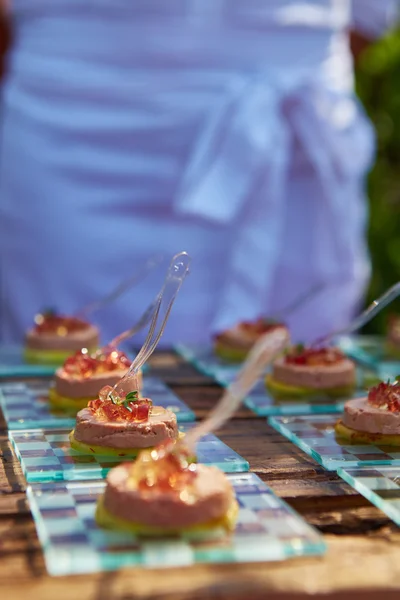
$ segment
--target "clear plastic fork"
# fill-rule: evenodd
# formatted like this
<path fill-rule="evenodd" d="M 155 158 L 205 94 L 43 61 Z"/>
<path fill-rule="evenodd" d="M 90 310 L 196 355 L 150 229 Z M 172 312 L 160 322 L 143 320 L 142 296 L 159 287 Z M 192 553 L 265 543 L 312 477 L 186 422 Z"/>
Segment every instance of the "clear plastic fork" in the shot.
<path fill-rule="evenodd" d="M 154 255 L 147 260 L 142 264 L 139 267 L 134 273 L 119 283 L 117 287 L 103 297 L 93 302 L 88 304 L 79 310 L 75 315 L 76 317 L 80 318 L 87 319 L 88 315 L 110 304 L 132 287 L 138 284 L 156 267 L 163 261 L 164 257 L 161 255 Z"/>
<path fill-rule="evenodd" d="M 362 327 L 372 319 L 384 308 L 396 299 L 400 294 L 400 282 L 398 282 L 389 288 L 384 294 L 374 301 L 346 327 L 335 331 L 325 336 L 320 337 L 311 344 L 312 347 L 316 347 L 325 345 L 330 342 L 335 338 L 353 333 Z"/>
<path fill-rule="evenodd" d="M 149 331 L 145 341 L 141 349 L 132 363 L 128 371 L 120 380 L 109 393 L 110 399 L 119 398 L 121 393 L 126 393 L 137 389 L 137 374 L 154 351 L 163 333 L 173 305 L 181 286 L 189 271 L 191 259 L 186 252 L 181 252 L 173 257 L 168 269 L 162 288 L 152 304 L 142 317 L 151 320 Z"/>
<path fill-rule="evenodd" d="M 126 330 L 119 334 L 115 337 L 107 344 L 101 348 L 100 348 L 93 354 L 93 358 L 98 358 L 107 351 L 116 349 L 122 342 L 137 334 L 140 331 L 149 324 L 153 317 L 153 315 L 157 302 L 155 299 L 146 309 L 139 319 L 135 323 L 132 327 Z"/>
<path fill-rule="evenodd" d="M 320 294 L 327 286 L 327 282 L 319 282 L 297 296 L 295 298 L 292 302 L 285 306 L 280 310 L 275 313 L 269 318 L 274 321 L 281 322 L 304 305 Z"/>

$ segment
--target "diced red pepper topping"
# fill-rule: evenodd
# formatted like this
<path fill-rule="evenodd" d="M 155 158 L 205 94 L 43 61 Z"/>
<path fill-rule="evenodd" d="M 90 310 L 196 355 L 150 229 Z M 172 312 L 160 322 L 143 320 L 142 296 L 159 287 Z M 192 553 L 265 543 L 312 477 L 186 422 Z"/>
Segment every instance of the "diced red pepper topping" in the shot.
<path fill-rule="evenodd" d="M 115 349 L 108 349 L 103 352 L 99 356 L 95 355 L 91 356 L 85 348 L 80 350 L 70 357 L 64 362 L 63 369 L 69 376 L 80 378 L 89 378 L 96 374 L 126 369 L 130 366 L 130 361 L 124 352 L 119 351 Z"/>
<path fill-rule="evenodd" d="M 290 364 L 304 366 L 329 366 L 345 360 L 345 356 L 338 348 L 328 347 L 313 349 L 315 348 L 307 348 L 300 346 L 295 346 L 285 355 L 285 363 Z"/>
<path fill-rule="evenodd" d="M 89 324 L 82 320 L 75 317 L 71 317 L 57 314 L 53 312 L 45 312 L 37 315 L 36 314 L 34 331 L 39 334 L 55 334 L 64 337 L 70 333 L 80 331 L 88 328 Z"/>
<path fill-rule="evenodd" d="M 181 443 L 176 444 L 171 440 L 155 449 L 141 452 L 136 461 L 132 469 L 132 476 L 137 483 L 138 489 L 143 491 L 172 492 L 181 493 L 184 489 L 188 496 L 193 493 L 191 487 L 197 475 L 197 468 L 195 464 L 190 464 L 189 460 L 190 454 L 187 448 Z M 185 499 L 189 501 L 189 497 Z"/>
<path fill-rule="evenodd" d="M 380 408 L 389 412 L 400 412 L 400 382 L 396 381 L 395 383 L 389 383 L 382 382 L 370 389 L 368 396 L 368 403 L 375 407 Z"/>
<path fill-rule="evenodd" d="M 124 397 L 111 398 L 110 393 L 113 389 L 109 386 L 105 386 L 99 393 L 99 398 L 88 402 L 88 407 L 98 418 L 110 421 L 144 422 L 148 421 L 152 406 L 152 401 L 148 398 L 137 398 L 130 400 L 125 400 Z"/>

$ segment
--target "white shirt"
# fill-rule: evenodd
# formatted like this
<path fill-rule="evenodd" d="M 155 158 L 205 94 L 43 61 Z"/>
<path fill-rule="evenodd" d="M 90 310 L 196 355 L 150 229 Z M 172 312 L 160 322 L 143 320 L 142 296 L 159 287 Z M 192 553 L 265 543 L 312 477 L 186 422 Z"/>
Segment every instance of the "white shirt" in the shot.
<path fill-rule="evenodd" d="M 69 313 L 113 287 L 136 263 L 159 251 L 169 254 L 185 249 L 194 256 L 192 274 L 184 285 L 164 338 L 165 344 L 179 339 L 207 341 L 211 334 L 239 320 L 273 312 L 307 287 L 323 280 L 331 284 L 327 292 L 291 319 L 295 337 L 304 339 L 347 322 L 361 298 L 370 271 L 365 242 L 366 208 L 363 179 L 373 156 L 373 134 L 352 90 L 352 65 L 346 32 L 351 23 L 351 4 L 345 0 L 245 0 L 112 0 L 13 0 L 15 38 L 3 98 L 2 154 L 0 168 L 0 245 L 2 338 L 19 340 L 35 312 L 49 305 Z M 143 310 L 156 286 L 156 276 L 98 316 L 106 339 L 130 325 Z"/>

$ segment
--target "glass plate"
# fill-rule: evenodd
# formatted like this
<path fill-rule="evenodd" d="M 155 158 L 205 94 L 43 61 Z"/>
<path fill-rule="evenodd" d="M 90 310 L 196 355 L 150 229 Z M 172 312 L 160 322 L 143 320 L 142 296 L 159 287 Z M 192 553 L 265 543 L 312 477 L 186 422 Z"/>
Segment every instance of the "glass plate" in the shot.
<path fill-rule="evenodd" d="M 337 473 L 350 485 L 383 512 L 400 527 L 400 468 L 389 467 L 363 468 L 349 469 L 340 468 Z"/>
<path fill-rule="evenodd" d="M 357 363 L 374 371 L 384 380 L 396 378 L 400 371 L 400 361 L 385 357 L 384 339 L 377 336 L 373 337 L 367 336 L 343 336 L 338 338 L 337 342 L 339 347 L 351 358 Z"/>
<path fill-rule="evenodd" d="M 0 385 L 0 404 L 9 429 L 16 429 L 73 427 L 75 423 L 75 418 L 61 413 L 56 414 L 52 412 L 48 400 L 48 390 L 50 384 L 46 383 L 35 384 L 31 383 L 13 383 Z M 146 375 L 143 380 L 143 395 L 150 397 L 154 404 L 171 410 L 176 413 L 178 422 L 190 422 L 195 420 L 195 414 L 186 404 L 177 397 L 173 391 L 157 378 Z"/>
<path fill-rule="evenodd" d="M 323 538 L 277 496 L 253 473 L 227 475 L 235 490 L 240 509 L 235 531 L 232 535 L 213 542 L 205 541 L 190 542 L 182 537 L 144 540 L 130 534 L 100 529 L 94 519 L 96 500 L 104 489 L 105 481 L 79 482 L 55 482 L 29 486 L 28 494 L 31 510 L 44 553 L 48 573 L 59 576 L 118 569 L 126 566 L 151 568 L 187 566 L 199 563 L 234 563 L 282 560 L 296 556 L 324 554 L 326 548 Z"/>
<path fill-rule="evenodd" d="M 247 407 L 259 416 L 286 415 L 296 415 L 330 413 L 342 413 L 345 401 L 349 400 L 348 396 L 342 400 L 332 401 L 328 399 L 310 401 L 306 399 L 298 400 L 275 400 L 267 391 L 263 380 L 260 380 L 244 402 Z M 211 348 L 188 346 L 180 344 L 174 348 L 183 358 L 204 374 L 215 379 L 221 386 L 225 387 L 229 385 L 239 371 L 240 364 L 231 365 L 216 357 Z M 363 379 L 360 371 L 358 375 L 360 386 L 352 397 L 365 396 L 365 389 L 360 389 Z"/>
<path fill-rule="evenodd" d="M 336 437 L 334 426 L 338 418 L 336 414 L 330 415 L 312 415 L 293 417 L 271 417 L 268 421 L 271 426 L 328 470 L 336 470 L 341 467 L 358 467 L 372 465 L 400 465 L 400 448 L 384 446 L 364 445 L 353 445 Z"/>
<path fill-rule="evenodd" d="M 0 378 L 13 377 L 25 377 L 46 376 L 50 376 L 54 374 L 57 367 L 55 366 L 29 364 L 24 361 L 22 346 L 0 345 Z"/>
<path fill-rule="evenodd" d="M 95 456 L 91 454 L 86 455 L 71 449 L 68 436 L 72 428 L 66 429 L 41 429 L 9 432 L 9 437 L 26 478 L 28 482 L 39 482 L 53 480 L 71 480 L 98 479 L 106 476 L 109 470 L 121 462 L 121 458 L 117 456 Z M 197 448 L 198 462 L 216 466 L 225 472 L 240 472 L 249 470 L 249 463 L 215 436 L 211 434 L 201 438 Z M 185 431 L 194 424 L 180 425 L 180 431 Z M 125 458 L 126 462 L 133 458 Z"/>
<path fill-rule="evenodd" d="M 385 357 L 385 339 L 383 336 L 355 335 L 349 336 L 339 336 L 336 341 L 339 347 L 345 352 L 348 350 L 355 350 L 360 349 L 368 353 L 371 358 L 375 358 L 378 361 Z"/>

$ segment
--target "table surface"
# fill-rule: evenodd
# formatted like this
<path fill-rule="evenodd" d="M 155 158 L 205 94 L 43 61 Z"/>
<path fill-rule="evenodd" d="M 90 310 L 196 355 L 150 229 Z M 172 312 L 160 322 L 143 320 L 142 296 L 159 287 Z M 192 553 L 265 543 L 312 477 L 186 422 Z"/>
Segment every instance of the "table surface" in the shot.
<path fill-rule="evenodd" d="M 328 472 L 269 427 L 264 418 L 258 418 L 245 408 L 241 408 L 233 420 L 218 432 L 219 437 L 249 461 L 251 469 L 311 524 L 324 534 L 328 547 L 325 557 L 295 559 L 278 563 L 203 565 L 185 568 L 151 571 L 136 568 L 92 575 L 56 578 L 47 575 L 42 553 L 25 495 L 26 484 L 19 465 L 11 450 L 4 421 L 0 421 L 0 596 L 4 600 L 30 599 L 59 600 L 65 598 L 76 600 L 126 600 L 136 598 L 143 600 L 197 600 L 203 599 L 236 600 L 287 599 L 326 597 L 330 600 L 364 599 L 400 597 L 400 532 L 388 518 L 333 473 Z M 155 375 L 161 376 L 195 412 L 201 419 L 219 398 L 222 390 L 209 379 L 201 375 L 172 353 L 165 352 L 154 356 L 152 363 Z"/>

